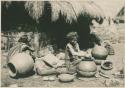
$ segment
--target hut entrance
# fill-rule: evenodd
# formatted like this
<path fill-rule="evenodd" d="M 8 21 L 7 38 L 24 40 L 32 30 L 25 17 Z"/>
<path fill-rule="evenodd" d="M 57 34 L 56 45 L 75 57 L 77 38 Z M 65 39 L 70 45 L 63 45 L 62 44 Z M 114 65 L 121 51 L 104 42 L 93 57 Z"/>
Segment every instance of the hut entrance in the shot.
<path fill-rule="evenodd" d="M 60 48 L 64 49 L 66 45 L 67 41 L 66 36 L 69 32 L 74 31 L 76 31 L 78 33 L 79 37 L 78 41 L 80 45 L 81 50 L 82 49 L 85 49 L 91 46 L 89 44 L 90 36 L 90 23 L 92 19 L 93 18 L 91 18 L 88 16 L 82 16 L 84 15 L 79 16 L 77 21 L 73 21 L 70 23 L 71 22 L 66 22 L 66 16 L 61 14 L 61 13 L 60 11 L 59 16 L 58 20 L 57 20 L 53 22 L 51 20 L 52 15 L 52 11 L 51 8 L 47 9 L 49 8 L 46 8 L 51 6 L 48 4 L 46 5 L 48 6 L 44 8 L 43 16 L 41 18 L 40 16 L 38 28 L 39 32 L 45 32 L 48 37 L 51 40 L 49 41 L 52 45 L 56 45 L 58 49 Z"/>
<path fill-rule="evenodd" d="M 79 22 L 75 23 L 77 22 L 74 22 L 71 24 L 66 23 L 63 19 L 59 19 L 58 21 L 51 23 L 46 22 L 44 21 L 45 22 L 41 25 L 40 30 L 41 28 L 40 32 L 42 32 L 40 33 L 45 32 L 48 37 L 49 39 L 50 37 L 50 41 L 52 45 L 55 44 L 56 44 L 58 48 L 63 48 L 63 49 L 65 48 L 65 44 L 67 43 L 66 35 L 70 32 L 75 31 L 78 33 L 79 37 L 78 41 L 80 45 L 80 48 L 84 49 L 90 47 L 89 44 L 90 33 L 89 22 L 91 20 L 86 17 L 83 17 L 81 21 L 80 19 Z"/>

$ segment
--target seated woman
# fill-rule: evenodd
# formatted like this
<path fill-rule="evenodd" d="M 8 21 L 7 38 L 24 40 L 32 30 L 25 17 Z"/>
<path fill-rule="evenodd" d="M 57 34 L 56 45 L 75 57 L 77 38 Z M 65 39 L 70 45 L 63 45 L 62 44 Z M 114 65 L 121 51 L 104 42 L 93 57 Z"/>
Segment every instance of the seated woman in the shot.
<path fill-rule="evenodd" d="M 16 54 L 19 53 L 25 52 L 29 54 L 33 57 L 34 56 L 30 53 L 34 51 L 34 49 L 30 47 L 30 46 L 27 35 L 24 35 L 19 38 L 21 39 L 19 39 L 17 44 L 9 50 L 7 58 L 7 64 L 9 62 L 10 58 L 11 57 Z"/>
<path fill-rule="evenodd" d="M 67 69 L 70 73 L 70 71 L 74 73 L 76 70 L 76 65 L 83 59 L 85 58 L 83 57 L 89 57 L 87 58 L 91 57 L 91 54 L 88 53 L 80 50 L 79 45 L 77 42 L 78 35 L 77 32 L 71 32 L 67 34 L 67 39 L 69 40 L 67 45 L 66 46 L 66 50 L 65 55 L 66 57 L 65 58 L 66 62 L 65 60 Z"/>

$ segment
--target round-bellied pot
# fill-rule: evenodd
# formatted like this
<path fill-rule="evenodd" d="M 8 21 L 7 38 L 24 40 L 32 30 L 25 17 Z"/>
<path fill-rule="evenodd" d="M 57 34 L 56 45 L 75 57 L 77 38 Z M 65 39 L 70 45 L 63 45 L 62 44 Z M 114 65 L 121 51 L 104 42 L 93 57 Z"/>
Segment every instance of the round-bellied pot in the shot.
<path fill-rule="evenodd" d="M 31 56 L 25 53 L 19 53 L 15 55 L 11 57 L 11 58 L 8 64 L 9 75 L 12 77 L 16 77 L 18 75 L 22 75 L 26 74 L 31 71 L 32 71 L 34 66 L 34 62 Z"/>
<path fill-rule="evenodd" d="M 95 59 L 96 64 L 101 64 L 101 63 L 104 59 L 105 61 L 108 55 L 108 52 L 106 48 L 105 47 L 96 45 L 92 50 L 91 55 L 92 53 L 92 57 L 96 58 Z"/>
<path fill-rule="evenodd" d="M 97 67 L 94 61 L 90 60 L 85 60 L 81 62 L 80 62 L 77 67 L 77 70 L 80 75 L 86 77 L 91 77 L 95 75 L 97 70 Z"/>

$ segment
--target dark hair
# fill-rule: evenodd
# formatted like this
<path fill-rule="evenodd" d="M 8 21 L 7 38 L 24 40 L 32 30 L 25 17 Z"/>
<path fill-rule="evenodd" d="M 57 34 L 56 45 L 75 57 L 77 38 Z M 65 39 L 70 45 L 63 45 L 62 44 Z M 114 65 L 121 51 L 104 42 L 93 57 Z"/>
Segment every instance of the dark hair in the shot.
<path fill-rule="evenodd" d="M 71 40 L 75 38 L 78 38 L 78 36 L 77 32 L 71 32 L 66 35 L 66 36 L 68 40 Z"/>
<path fill-rule="evenodd" d="M 18 41 L 19 42 L 27 43 L 28 41 L 28 36 L 27 35 L 23 35 L 23 37 L 22 35 Z"/>

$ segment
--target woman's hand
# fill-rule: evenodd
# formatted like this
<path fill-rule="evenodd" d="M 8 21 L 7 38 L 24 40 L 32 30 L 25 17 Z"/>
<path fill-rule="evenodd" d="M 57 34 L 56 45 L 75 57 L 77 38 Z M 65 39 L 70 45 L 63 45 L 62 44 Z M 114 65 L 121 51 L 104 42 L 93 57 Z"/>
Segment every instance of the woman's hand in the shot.
<path fill-rule="evenodd" d="M 78 56 L 82 57 L 91 58 L 92 56 L 90 55 L 92 54 L 87 52 L 81 51 L 78 53 Z"/>
<path fill-rule="evenodd" d="M 86 53 L 85 57 L 87 58 L 91 58 L 91 54 L 87 53 Z"/>
<path fill-rule="evenodd" d="M 78 54 L 78 56 L 83 57 L 84 57 L 87 53 L 83 51 L 79 51 Z"/>

